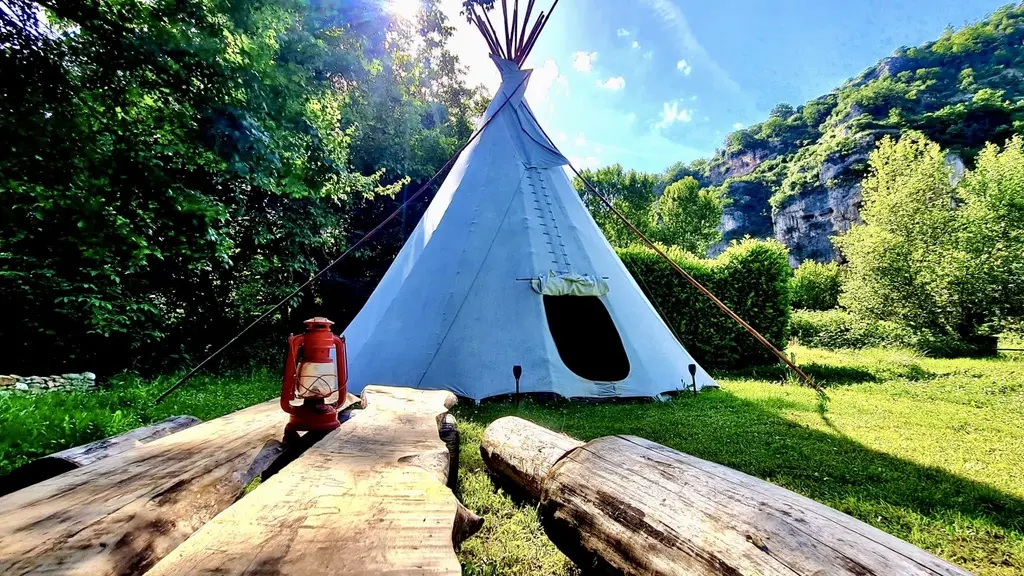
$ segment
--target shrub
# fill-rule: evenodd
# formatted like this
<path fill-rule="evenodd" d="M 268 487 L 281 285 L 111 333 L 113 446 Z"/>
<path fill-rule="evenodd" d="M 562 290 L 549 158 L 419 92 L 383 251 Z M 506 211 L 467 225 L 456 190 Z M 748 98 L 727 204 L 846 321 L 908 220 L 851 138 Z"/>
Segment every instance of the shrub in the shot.
<path fill-rule="evenodd" d="M 917 340 L 911 330 L 893 322 L 872 320 L 854 316 L 848 312 L 840 310 L 815 311 L 811 310 L 798 310 L 793 312 L 791 324 L 793 338 L 805 346 L 830 349 L 883 347 L 917 349 Z"/>
<path fill-rule="evenodd" d="M 835 308 L 838 304 L 841 285 L 840 278 L 840 269 L 837 263 L 833 262 L 822 264 L 807 259 L 796 269 L 792 283 L 792 304 L 794 309 L 827 310 Z"/>
<path fill-rule="evenodd" d="M 619 256 L 653 304 L 695 359 L 707 368 L 735 368 L 758 364 L 772 364 L 778 361 L 738 324 L 683 278 L 652 250 L 641 246 L 618 250 Z M 678 250 L 668 252 L 671 258 L 776 346 L 782 348 L 789 338 L 790 292 L 791 269 L 786 248 L 778 242 L 747 239 L 733 244 L 715 260 L 703 260 Z"/>
<path fill-rule="evenodd" d="M 803 346 L 830 349 L 897 348 L 908 349 L 931 356 L 947 357 L 964 356 L 988 353 L 989 342 L 966 343 L 955 337 L 945 337 L 926 332 L 917 332 L 906 326 L 893 321 L 875 320 L 840 310 L 815 311 L 809 310 L 798 310 L 793 312 L 791 322 L 792 337 Z"/>

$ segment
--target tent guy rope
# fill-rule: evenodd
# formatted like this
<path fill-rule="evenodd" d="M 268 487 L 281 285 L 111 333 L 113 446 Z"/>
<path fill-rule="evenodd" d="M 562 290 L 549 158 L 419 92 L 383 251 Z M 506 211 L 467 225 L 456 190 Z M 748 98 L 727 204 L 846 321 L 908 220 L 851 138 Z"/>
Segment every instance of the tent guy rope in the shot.
<path fill-rule="evenodd" d="M 438 171 L 412 195 L 378 225 L 367 233 L 345 251 L 301 285 L 242 329 L 239 333 L 207 357 L 156 398 L 153 404 L 160 404 L 172 393 L 189 380 L 210 361 L 218 356 L 259 323 L 281 308 L 289 301 L 321 277 L 329 270 L 367 242 L 378 232 L 406 209 L 410 203 L 423 194 L 438 178 L 441 174 L 448 170 L 465 149 L 471 144 L 498 115 L 497 112 L 504 108 L 527 80 L 528 76 L 523 79 L 501 104 L 494 115 L 487 119 Z"/>
<path fill-rule="evenodd" d="M 731 309 L 667 255 L 664 251 L 648 238 L 619 211 L 608 198 L 599 192 L 570 162 L 568 166 L 582 183 L 634 233 L 643 241 L 645 245 L 654 251 L 672 267 L 676 272 L 708 298 L 719 308 L 731 318 L 738 323 L 760 343 L 796 373 L 805 384 L 820 394 L 824 393 L 823 389 L 791 360 L 754 328 Z"/>
<path fill-rule="evenodd" d="M 514 0 L 511 26 L 508 21 L 509 13 L 506 0 L 502 0 L 502 12 L 505 35 L 504 42 L 499 39 L 484 7 L 482 17 L 472 2 L 467 2 L 464 14 L 470 22 L 474 22 L 486 41 L 496 61 L 504 76 L 509 75 L 509 84 L 514 83 L 517 74 L 522 73 L 521 67 L 558 2 L 555 0 L 547 14 L 540 12 L 530 32 L 526 34 L 534 2 L 530 1 L 520 28 L 518 2 Z M 513 99 L 522 100 L 517 94 L 530 75 L 525 73 L 511 92 L 498 92 L 507 94 L 505 99 L 448 161 L 430 179 L 377 226 L 282 300 L 268 309 L 244 328 L 235 336 L 197 365 L 155 400 L 159 403 L 190 379 L 208 363 L 236 342 L 252 328 L 278 310 L 341 261 L 370 240 L 378 232 L 405 210 L 409 204 L 424 193 L 445 171 L 450 169 L 471 143 L 475 141 L 507 105 Z M 796 373 L 804 383 L 824 396 L 823 390 L 792 361 L 748 323 L 733 311 L 670 258 L 623 215 L 606 196 L 602 194 L 576 170 L 566 158 L 560 154 L 524 101 L 522 109 L 517 114 L 525 113 L 547 141 L 536 150 L 524 148 L 518 152 L 527 156 L 532 153 L 543 155 L 549 151 L 557 155 L 558 162 L 548 165 L 547 169 L 566 164 L 593 194 L 615 214 L 646 245 L 653 250 L 687 281 L 713 302 L 721 310 L 740 325 L 775 356 Z M 668 328 L 686 359 L 693 361 L 672 329 Z M 360 335 L 364 343 L 375 328 L 370 328 L 371 332 Z M 576 192 L 570 186 L 564 194 L 576 196 Z M 360 312 L 349 329 L 358 322 L 364 312 Z M 435 349 L 430 355 L 432 364 L 434 357 Z M 654 318 L 659 315 L 651 308 Z M 554 161 L 548 157 L 547 162 Z M 664 319 L 659 321 L 664 325 Z"/>

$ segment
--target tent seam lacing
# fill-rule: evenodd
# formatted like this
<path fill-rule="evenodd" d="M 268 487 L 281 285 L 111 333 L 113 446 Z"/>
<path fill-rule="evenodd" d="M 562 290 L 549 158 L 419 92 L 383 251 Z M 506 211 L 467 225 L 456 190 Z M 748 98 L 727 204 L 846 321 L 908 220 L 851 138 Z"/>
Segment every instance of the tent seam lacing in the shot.
<path fill-rule="evenodd" d="M 583 184 L 637 236 L 651 249 L 670 265 L 675 271 L 707 297 L 720 309 L 739 324 L 761 344 L 799 376 L 803 383 L 817 392 L 820 399 L 824 401 L 827 397 L 823 388 L 813 380 L 755 329 L 682 268 L 649 239 L 618 210 L 614 206 L 609 199 L 602 194 L 575 168 L 566 157 L 566 164 Z M 550 139 L 543 127 L 527 106 L 526 109 L 546 138 Z"/>

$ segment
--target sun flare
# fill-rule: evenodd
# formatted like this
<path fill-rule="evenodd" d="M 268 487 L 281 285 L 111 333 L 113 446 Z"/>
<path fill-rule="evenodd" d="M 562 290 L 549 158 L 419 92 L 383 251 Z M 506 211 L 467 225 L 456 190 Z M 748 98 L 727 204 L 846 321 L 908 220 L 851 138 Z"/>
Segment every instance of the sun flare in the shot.
<path fill-rule="evenodd" d="M 421 0 L 388 0 L 385 4 L 385 10 L 394 16 L 410 21 L 414 21 L 422 7 Z"/>

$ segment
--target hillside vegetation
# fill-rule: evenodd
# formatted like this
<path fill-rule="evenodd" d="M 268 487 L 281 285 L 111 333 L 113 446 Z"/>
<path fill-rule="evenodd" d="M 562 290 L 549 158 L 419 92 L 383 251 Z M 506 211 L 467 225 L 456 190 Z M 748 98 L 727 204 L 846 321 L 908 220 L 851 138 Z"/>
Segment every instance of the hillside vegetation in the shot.
<path fill-rule="evenodd" d="M 1013 135 L 1024 133 L 1024 4 L 1002 8 L 984 20 L 957 30 L 947 29 L 938 40 L 916 47 L 904 47 L 832 92 L 796 107 L 788 104 L 777 104 L 766 121 L 731 133 L 722 149 L 711 158 L 669 167 L 664 176 L 664 186 L 690 175 L 706 186 L 717 186 L 731 203 L 723 220 L 724 242 L 747 235 L 776 237 L 790 248 L 794 265 L 805 259 L 828 260 L 838 257 L 828 238 L 860 222 L 860 182 L 866 174 L 868 156 L 882 138 L 912 130 L 920 132 L 951 154 L 950 162 L 959 168 L 972 165 L 979 151 L 989 142 L 1001 146 Z"/>

